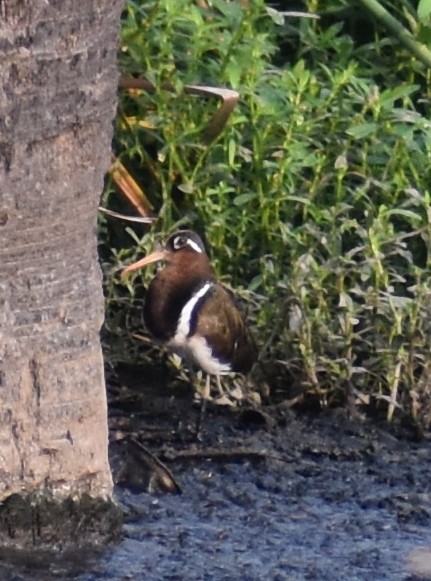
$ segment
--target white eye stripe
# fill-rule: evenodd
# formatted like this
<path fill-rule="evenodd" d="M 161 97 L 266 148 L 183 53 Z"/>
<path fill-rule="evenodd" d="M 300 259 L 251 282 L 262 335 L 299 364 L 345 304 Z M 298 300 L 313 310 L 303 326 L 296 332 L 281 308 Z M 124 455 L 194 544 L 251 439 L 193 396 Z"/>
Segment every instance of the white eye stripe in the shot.
<path fill-rule="evenodd" d="M 197 243 L 190 239 L 187 239 L 187 245 L 188 245 L 194 250 L 199 253 L 202 253 L 202 250 Z"/>

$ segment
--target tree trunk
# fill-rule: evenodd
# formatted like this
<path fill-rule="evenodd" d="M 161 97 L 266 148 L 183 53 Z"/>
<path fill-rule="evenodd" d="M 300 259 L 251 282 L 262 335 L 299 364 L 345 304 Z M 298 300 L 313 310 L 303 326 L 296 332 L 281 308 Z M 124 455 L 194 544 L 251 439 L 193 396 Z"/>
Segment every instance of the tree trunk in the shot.
<path fill-rule="evenodd" d="M 108 435 L 103 365 L 99 336 L 103 315 L 103 300 L 95 234 L 97 208 L 109 159 L 118 79 L 116 69 L 117 33 L 122 0 L 0 0 L 0 419 L 0 501 L 15 493 L 24 494 L 43 490 L 57 498 L 89 496 L 109 498 L 113 490 L 107 454 Z"/>

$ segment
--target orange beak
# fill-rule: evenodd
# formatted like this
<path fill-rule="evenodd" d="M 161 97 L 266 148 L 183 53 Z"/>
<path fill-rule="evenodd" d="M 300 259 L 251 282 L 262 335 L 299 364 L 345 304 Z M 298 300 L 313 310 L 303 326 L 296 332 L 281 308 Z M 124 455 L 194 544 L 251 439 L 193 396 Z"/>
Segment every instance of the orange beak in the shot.
<path fill-rule="evenodd" d="M 150 254 L 142 259 L 128 266 L 122 271 L 121 276 L 124 276 L 131 272 L 141 268 L 152 263 L 159 261 L 166 260 L 167 258 L 167 253 L 164 249 L 159 251 L 155 251 Z"/>

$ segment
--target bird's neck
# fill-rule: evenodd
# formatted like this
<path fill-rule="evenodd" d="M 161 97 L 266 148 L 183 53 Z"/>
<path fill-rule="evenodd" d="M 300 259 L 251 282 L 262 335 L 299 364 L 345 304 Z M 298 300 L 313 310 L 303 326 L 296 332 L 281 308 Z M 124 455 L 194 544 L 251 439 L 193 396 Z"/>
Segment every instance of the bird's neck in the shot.
<path fill-rule="evenodd" d="M 162 341 L 168 341 L 176 332 L 180 316 L 185 306 L 200 290 L 207 282 L 215 280 L 214 274 L 209 264 L 201 264 L 199 268 L 193 268 L 193 264 L 182 264 L 178 262 L 174 264 L 167 264 L 154 278 L 148 290 L 145 303 L 144 316 L 147 327 L 156 338 Z"/>

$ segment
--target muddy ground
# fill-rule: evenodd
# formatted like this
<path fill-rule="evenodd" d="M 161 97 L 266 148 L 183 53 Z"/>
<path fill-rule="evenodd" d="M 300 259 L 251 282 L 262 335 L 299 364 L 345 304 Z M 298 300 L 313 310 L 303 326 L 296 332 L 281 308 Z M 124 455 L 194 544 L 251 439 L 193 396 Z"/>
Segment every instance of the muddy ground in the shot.
<path fill-rule="evenodd" d="M 125 512 L 124 534 L 120 544 L 105 549 L 98 555 L 47 556 L 18 563 L 4 560 L 0 564 L 0 579 L 18 581 L 46 579 L 178 581 L 211 580 L 371 580 L 408 580 L 431 579 L 431 444 L 424 440 L 419 442 L 409 430 L 362 418 L 353 419 L 342 411 L 314 413 L 294 412 L 281 404 L 264 407 L 264 414 L 246 409 L 239 410 L 209 406 L 199 442 L 193 437 L 200 410 L 187 387 L 162 388 L 159 382 L 146 376 L 150 388 L 142 389 L 142 372 L 110 385 L 110 417 L 112 432 L 111 462 L 118 484 L 117 497 Z M 167 493 L 179 487 L 182 493 Z"/>

